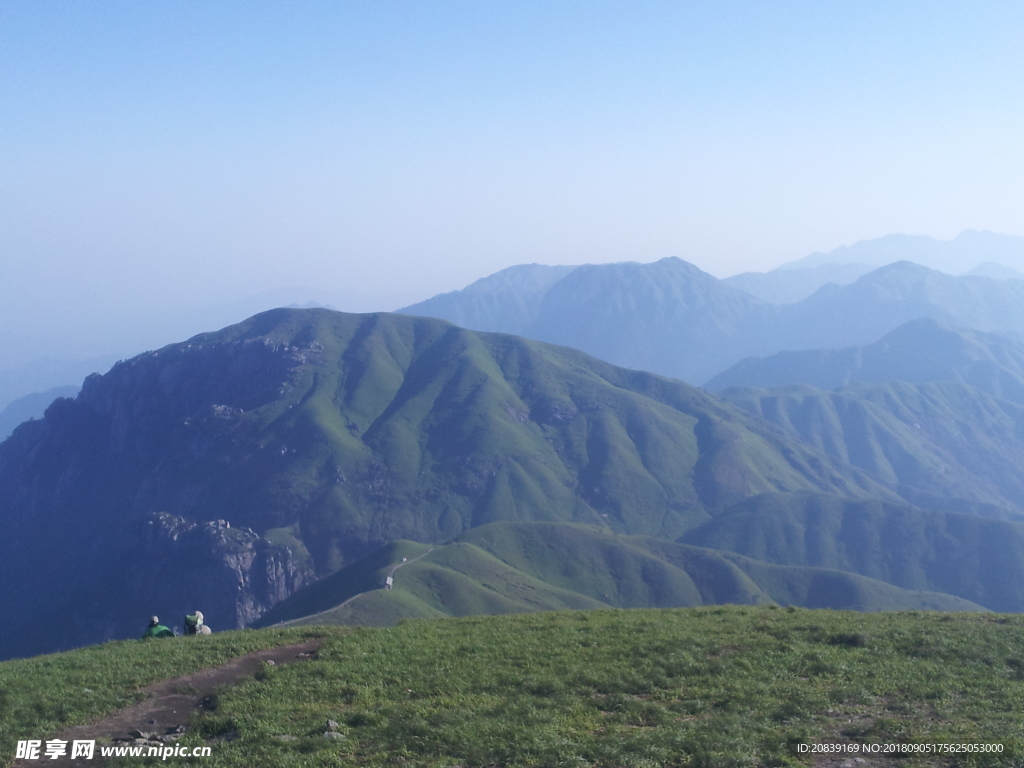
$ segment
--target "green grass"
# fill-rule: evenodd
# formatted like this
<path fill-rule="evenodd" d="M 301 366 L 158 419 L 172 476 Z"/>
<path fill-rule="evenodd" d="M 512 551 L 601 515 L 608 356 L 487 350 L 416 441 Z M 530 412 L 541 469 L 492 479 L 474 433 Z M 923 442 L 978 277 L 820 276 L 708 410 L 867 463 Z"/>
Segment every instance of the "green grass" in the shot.
<path fill-rule="evenodd" d="M 766 494 L 741 503 L 680 539 L 685 543 L 738 553 L 754 559 L 789 566 L 810 566 L 856 573 L 909 590 L 926 590 L 953 595 L 997 611 L 1024 612 L 1024 526 L 1018 523 L 952 513 L 925 512 L 908 506 L 877 501 L 858 501 L 821 494 Z"/>
<path fill-rule="evenodd" d="M 234 731 L 237 740 L 217 742 L 203 766 L 377 766 L 729 766 L 808 765 L 795 746 L 827 739 L 863 743 L 999 742 L 1005 749 L 997 759 L 976 756 L 955 761 L 908 759 L 902 765 L 1024 765 L 1024 617 L 989 614 L 888 613 L 876 614 L 734 606 L 670 610 L 588 611 L 407 622 L 392 628 L 355 630 L 329 636 L 314 660 L 266 669 L 238 687 L 221 691 L 214 707 L 194 714 L 185 743 L 196 745 Z M 196 643 L 114 643 L 61 655 L 0 665 L 6 698 L 2 749 L 11 754 L 13 739 L 50 730 L 63 719 L 46 710 L 86 686 L 105 699 L 101 707 L 78 707 L 76 721 L 130 700 L 143 672 L 150 679 L 207 664 L 189 654 L 216 651 Z M 237 652 L 241 643 L 273 644 L 287 639 L 280 632 L 258 631 L 212 638 Z M 338 721 L 343 740 L 323 737 L 328 719 Z"/>
<path fill-rule="evenodd" d="M 983 611 L 979 605 L 946 594 L 900 588 L 862 575 L 818 567 L 776 565 L 730 553 L 650 538 L 614 534 L 594 526 L 548 523 L 496 523 L 472 529 L 454 542 L 432 548 L 408 542 L 393 543 L 285 600 L 260 621 L 262 627 L 281 621 L 305 625 L 332 624 L 387 626 L 410 619 L 592 608 L 674 608 L 726 603 L 754 605 L 771 604 L 868 611 L 897 610 Z M 394 589 L 382 589 L 386 573 L 407 554 L 415 557 L 394 572 Z"/>
<path fill-rule="evenodd" d="M 393 540 L 442 543 L 492 521 L 588 523 L 621 533 L 675 539 L 731 503 L 767 491 L 822 489 L 857 496 L 888 492 L 781 435 L 779 431 L 682 382 L 617 368 L 576 351 L 503 335 L 470 332 L 440 321 L 389 314 L 352 315 L 322 310 L 279 310 L 124 362 L 88 384 L 76 401 L 61 401 L 46 420 L 0 444 L 0 507 L 17 540 L 0 540 L 0 579 L 20 583 L 18 596 L 0 594 L 0 608 L 11 630 L 0 637 L 0 657 L 27 655 L 99 640 L 105 631 L 129 637 L 140 614 L 180 615 L 193 608 L 175 602 L 184 590 L 164 578 L 139 591 L 132 586 L 159 561 L 174 575 L 208 569 L 223 580 L 186 588 L 191 600 L 208 607 L 211 626 L 237 626 L 271 607 L 285 589 L 270 570 L 255 565 L 238 579 L 224 577 L 223 558 L 238 554 L 220 535 L 200 548 L 176 549 L 161 519 L 145 519 L 151 509 L 191 521 L 226 520 L 241 539 L 249 530 L 268 539 L 278 561 L 291 549 L 287 570 L 294 585 L 330 575 Z M 133 417 L 119 430 L 114 403 L 122 404 Z M 214 607 L 215 600 L 240 588 L 239 599 Z M 103 549 L 81 545 L 97 537 L 107 531 Z M 73 511 L 61 499 L 74 498 Z"/>
<path fill-rule="evenodd" d="M 0 663 L 0 760 L 6 760 L 18 739 L 39 738 L 37 734 L 50 733 L 67 726 L 91 722 L 117 709 L 133 704 L 142 698 L 141 689 L 157 681 L 182 676 L 257 650 L 296 643 L 340 630 L 303 628 L 219 633 L 201 640 L 183 637 L 174 639 L 116 641 L 62 653 Z"/>

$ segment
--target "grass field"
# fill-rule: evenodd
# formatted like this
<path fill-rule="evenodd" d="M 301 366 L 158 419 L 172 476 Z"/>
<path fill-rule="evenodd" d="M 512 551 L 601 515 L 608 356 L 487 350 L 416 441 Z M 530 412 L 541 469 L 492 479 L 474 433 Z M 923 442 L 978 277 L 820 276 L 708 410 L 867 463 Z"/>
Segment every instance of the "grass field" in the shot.
<path fill-rule="evenodd" d="M 0 765 L 5 765 L 14 754 L 17 739 L 40 738 L 66 726 L 92 722 L 117 709 L 133 704 L 141 698 L 140 689 L 156 681 L 182 676 L 257 650 L 299 642 L 333 632 L 331 628 L 295 629 L 221 633 L 210 637 L 163 640 L 112 642 L 62 653 L 0 663 Z"/>
<path fill-rule="evenodd" d="M 0 664 L 3 753 L 13 756 L 13 740 L 52 729 L 67 719 L 80 721 L 129 701 L 145 680 L 215 662 L 215 657 L 324 632 L 327 638 L 316 659 L 281 667 L 268 667 L 236 688 L 225 689 L 193 719 L 185 744 L 216 740 L 204 766 L 678 766 L 812 765 L 796 747 L 830 740 L 861 743 L 998 743 L 1002 754 L 901 759 L 900 765 L 1024 765 L 1024 617 L 993 614 L 891 613 L 880 614 L 733 606 L 670 610 L 584 611 L 406 622 L 397 627 L 345 630 L 246 631 L 213 638 L 220 646 L 199 659 L 200 643 L 114 643 L 62 655 Z M 95 691 L 96 703 L 80 704 L 84 687 Z M 324 737 L 327 720 L 338 722 L 337 737 Z"/>

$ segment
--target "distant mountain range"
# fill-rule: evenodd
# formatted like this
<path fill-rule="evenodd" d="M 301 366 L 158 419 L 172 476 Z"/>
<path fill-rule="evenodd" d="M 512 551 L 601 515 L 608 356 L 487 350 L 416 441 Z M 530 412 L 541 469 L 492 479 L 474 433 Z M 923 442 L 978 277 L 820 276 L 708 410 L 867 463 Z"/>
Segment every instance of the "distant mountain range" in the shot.
<path fill-rule="evenodd" d="M 805 268 L 777 269 L 767 272 L 748 272 L 724 278 L 722 282 L 772 304 L 792 304 L 805 299 L 827 284 L 847 285 L 877 268 L 876 265 L 857 263 L 826 263 L 817 266 Z"/>
<path fill-rule="evenodd" d="M 900 261 L 909 261 L 947 274 L 986 277 L 994 279 L 1024 279 L 1024 237 L 968 230 L 949 242 L 924 236 L 892 235 L 837 248 L 827 253 L 818 252 L 767 272 L 748 272 L 726 278 L 722 281 L 771 303 L 788 304 L 803 300 L 828 283 L 847 285 L 876 268 Z"/>
<path fill-rule="evenodd" d="M 403 314 L 436 316 L 474 328 L 498 330 L 577 348 L 618 365 L 648 370 L 701 384 L 746 357 L 768 355 L 779 351 L 833 348 L 869 343 L 912 319 L 930 317 L 952 326 L 1024 334 L 1024 281 L 968 276 L 956 277 L 904 261 L 877 268 L 847 285 L 827 284 L 809 297 L 793 304 L 773 305 L 718 279 L 679 259 L 670 258 L 650 264 L 627 263 L 581 266 L 559 276 L 566 269 L 528 265 L 510 269 L 465 288 L 401 310 Z"/>
<path fill-rule="evenodd" d="M 851 246 L 841 246 L 827 253 L 817 252 L 798 260 L 781 265 L 780 270 L 812 268 L 827 264 L 861 264 L 882 266 L 898 261 L 908 261 L 952 275 L 964 274 L 986 263 L 994 263 L 1019 271 L 1024 271 L 1024 237 L 983 231 L 967 230 L 951 240 L 941 240 L 926 236 L 895 234 L 869 240 L 860 241 Z"/>
<path fill-rule="evenodd" d="M 734 602 L 859 609 L 1024 610 L 1024 284 L 1013 265 L 1019 239 L 969 232 L 951 243 L 888 237 L 768 273 L 719 280 L 682 260 L 578 266 L 520 265 L 394 314 L 349 315 L 324 309 L 281 309 L 118 363 L 107 374 L 89 376 L 74 400 L 47 393 L 24 405 L 29 416 L 0 447 L 0 585 L 0 609 L 5 617 L 0 658 L 139 634 L 146 617 L 203 610 L 215 629 L 281 621 L 389 624 L 404 618 L 564 608 L 674 606 Z M 960 276 L 905 261 L 875 263 L 916 249 L 944 269 L 985 254 Z M 677 379 L 706 383 L 706 392 Z"/>

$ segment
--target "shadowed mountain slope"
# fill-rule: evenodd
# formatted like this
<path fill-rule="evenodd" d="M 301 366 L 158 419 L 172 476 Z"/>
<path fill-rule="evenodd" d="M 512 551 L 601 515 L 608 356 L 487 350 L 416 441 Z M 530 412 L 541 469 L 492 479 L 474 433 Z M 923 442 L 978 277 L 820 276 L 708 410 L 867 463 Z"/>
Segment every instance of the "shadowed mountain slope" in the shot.
<path fill-rule="evenodd" d="M 997 611 L 1023 611 L 1024 600 L 1024 524 L 982 519 L 967 515 L 934 513 L 878 501 L 858 501 L 819 495 L 769 495 L 748 499 L 680 539 L 686 543 L 736 552 L 763 562 L 826 568 L 853 572 L 910 590 L 934 590 L 961 597 Z"/>
<path fill-rule="evenodd" d="M 18 425 L 28 420 L 41 418 L 44 414 L 47 407 L 56 399 L 60 397 L 66 398 L 75 396 L 80 388 L 76 386 L 63 386 L 50 389 L 46 391 L 29 394 L 14 400 L 0 411 L 0 441 L 9 436 Z"/>
<path fill-rule="evenodd" d="M 971 386 L 955 382 L 913 385 L 899 382 L 888 384 L 858 384 L 828 392 L 802 386 L 770 389 L 732 388 L 721 393 L 730 401 L 796 435 L 808 445 L 818 448 L 838 462 L 849 462 L 916 505 L 949 511 L 969 511 L 980 514 L 1021 517 L 1024 505 L 1024 406 L 991 396 Z"/>
<path fill-rule="evenodd" d="M 86 381 L 77 400 L 57 400 L 42 420 L 23 424 L 0 447 L 0 521 L 8 535 L 0 544 L 0 582 L 22 584 L 21 592 L 0 594 L 8 629 L 0 655 L 38 651 L 136 633 L 138 616 L 181 615 L 200 607 L 215 628 L 244 625 L 305 584 L 394 539 L 443 542 L 471 528 L 495 521 L 555 521 L 591 523 L 625 533 L 675 538 L 737 500 L 768 491 L 814 490 L 848 495 L 887 494 L 859 472 L 832 466 L 819 454 L 700 390 L 647 373 L 623 370 L 570 350 L 503 335 L 473 333 L 436 320 L 389 315 L 349 315 L 323 310 L 274 310 L 228 328 L 136 357 Z"/>
<path fill-rule="evenodd" d="M 784 307 L 772 325 L 765 327 L 757 344 L 767 351 L 773 345 L 772 352 L 784 349 L 835 348 L 874 342 L 892 330 L 912 320 L 929 317 L 951 327 L 971 328 L 982 331 L 1024 332 L 1024 281 L 1004 280 L 967 276 L 955 277 L 908 262 L 902 261 L 877 269 L 847 286 L 828 285 L 800 303 Z"/>
<path fill-rule="evenodd" d="M 1024 403 L 1024 344 L 1004 335 L 946 327 L 930 317 L 911 321 L 888 333 L 875 343 L 857 347 L 784 352 L 763 358 L 748 358 L 709 380 L 706 388 L 718 391 L 734 386 L 766 387 L 805 384 L 823 389 L 833 389 L 856 382 L 877 383 L 900 381 L 915 383 L 958 381 L 973 385 L 986 392 L 1019 403 Z"/>
<path fill-rule="evenodd" d="M 546 286 L 541 279 L 532 280 L 527 300 L 519 277 L 542 275 L 539 265 L 527 265 L 502 271 L 461 291 L 445 294 L 399 311 L 405 314 L 435 316 L 479 330 L 498 330 L 579 349 L 619 365 L 648 370 L 694 382 L 702 381 L 735 360 L 758 350 L 744 347 L 745 329 L 771 307 L 759 299 L 727 285 L 679 258 L 666 258 L 648 265 L 633 262 L 578 266 Z M 514 309 L 503 315 L 480 308 L 485 301 L 489 306 L 514 307 L 528 303 L 533 314 Z M 486 282 L 486 293 L 479 285 Z"/>
<path fill-rule="evenodd" d="M 528 335 L 527 331 L 536 320 L 544 294 L 554 284 L 574 270 L 574 266 L 528 264 L 514 266 L 476 281 L 464 289 L 439 295 L 399 311 L 403 314 L 442 318 L 462 327 L 476 330 Z"/>
<path fill-rule="evenodd" d="M 701 382 L 720 369 L 743 348 L 751 325 L 771 309 L 758 299 L 732 288 L 683 260 L 671 258 L 645 265 L 630 263 L 580 266 L 545 292 L 537 318 L 524 335 L 588 351 L 619 365 L 649 370 L 693 382 Z"/>
<path fill-rule="evenodd" d="M 709 387 L 749 384 L 763 388 L 732 386 L 720 394 L 742 408 L 785 429 L 837 460 L 860 468 L 913 503 L 930 508 L 999 514 L 976 505 L 990 505 L 1024 514 L 1024 345 L 1004 336 L 944 328 L 932 320 L 917 320 L 900 327 L 872 345 L 844 349 L 781 353 L 767 358 L 746 360 L 709 382 Z M 820 388 L 780 385 L 802 381 Z"/>

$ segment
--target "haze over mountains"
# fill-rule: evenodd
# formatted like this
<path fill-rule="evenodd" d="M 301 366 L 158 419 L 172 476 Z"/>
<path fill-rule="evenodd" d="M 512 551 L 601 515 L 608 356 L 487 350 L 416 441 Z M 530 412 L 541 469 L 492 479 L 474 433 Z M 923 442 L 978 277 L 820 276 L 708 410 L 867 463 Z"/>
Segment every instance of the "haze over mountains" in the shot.
<path fill-rule="evenodd" d="M 845 275 L 797 301 L 776 304 L 679 260 L 576 266 L 519 265 L 394 314 L 351 315 L 323 309 L 281 309 L 127 360 L 86 381 L 76 399 L 56 399 L 43 418 L 20 425 L 0 448 L 0 581 L 20 588 L 0 591 L 0 609 L 9 617 L 0 658 L 138 634 L 140 617 L 202 609 L 216 629 L 283 620 L 389 623 L 405 618 L 577 607 L 680 606 L 728 601 L 861 609 L 1024 610 L 1024 282 L 1012 276 L 1012 238 L 976 257 L 984 272 L 999 273 L 986 256 L 1000 256 L 1006 276 L 952 275 L 906 261 L 872 266 L 893 242 L 848 248 L 864 261 L 781 268 L 762 288 L 797 294 L 825 274 Z M 968 232 L 939 254 L 949 266 L 966 246 L 1000 237 Z M 384 577 L 400 567 L 394 590 L 380 590 Z"/>
<path fill-rule="evenodd" d="M 650 264 L 629 263 L 579 266 L 560 277 L 556 268 L 528 264 L 510 269 L 457 291 L 400 310 L 406 314 L 441 317 L 470 328 L 497 330 L 573 347 L 619 365 L 648 370 L 700 384 L 747 357 L 769 355 L 779 351 L 842 347 L 868 343 L 909 321 L 926 316 L 954 326 L 1018 334 L 1024 332 L 1024 281 L 973 276 L 953 276 L 903 260 L 869 271 L 847 285 L 828 283 L 797 303 L 771 304 L 712 276 L 680 259 L 669 258 Z M 802 281 L 800 271 L 781 271 L 781 275 L 795 274 Z"/>
<path fill-rule="evenodd" d="M 985 263 L 995 263 L 1024 272 L 1024 237 L 983 231 L 967 230 L 950 241 L 917 235 L 894 234 L 875 239 L 860 241 L 850 246 L 841 246 L 827 253 L 817 252 L 798 260 L 779 266 L 780 271 L 814 267 L 821 265 L 854 263 L 881 266 L 898 261 L 909 261 L 953 275 L 963 274 Z"/>
<path fill-rule="evenodd" d="M 747 411 L 772 422 L 831 455 L 860 468 L 920 506 L 958 510 L 965 499 L 1005 509 L 1020 509 L 1024 490 L 1024 344 L 1001 335 L 947 328 L 928 318 L 907 323 L 873 344 L 846 349 L 780 353 L 763 359 L 748 359 L 712 379 L 707 386 Z"/>
<path fill-rule="evenodd" d="M 239 321 L 259 311 L 279 306 L 323 306 L 358 312 L 385 310 L 397 306 L 400 297 L 370 296 L 328 286 L 279 288 L 262 294 L 215 304 L 159 310 L 148 306 L 118 315 L 112 308 L 76 308 L 72 318 L 55 311 L 46 326 L 21 327 L 15 323 L 8 330 L 7 346 L 0 350 L 0 410 L 16 398 L 61 386 L 78 386 L 86 374 L 105 370 L 117 359 L 200 332 Z M 1024 238 L 969 230 L 950 242 L 919 236 L 893 235 L 810 256 L 764 273 L 747 272 L 720 281 L 772 304 L 798 303 L 827 283 L 848 284 L 875 268 L 899 260 L 908 260 L 952 274 L 964 273 L 997 279 L 1024 279 Z M 545 332 L 544 327 L 532 328 L 546 291 L 576 268 L 571 266 L 520 265 L 479 280 L 466 290 L 442 294 L 407 309 L 416 313 L 439 317 L 473 329 L 530 335 Z M 675 373 L 696 383 L 708 366 L 694 366 L 698 373 Z M 542 318 L 543 326 L 559 325 Z M 671 313 L 687 312 L 675 306 Z M 764 354 L 764 350 L 754 349 L 751 354 Z M 713 354 L 711 368 L 719 362 Z"/>

